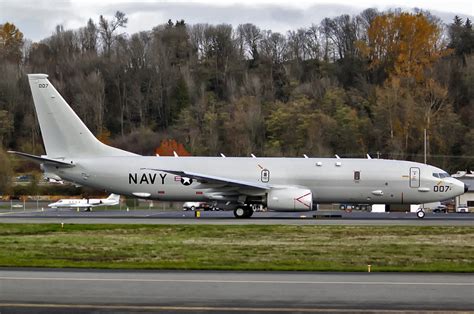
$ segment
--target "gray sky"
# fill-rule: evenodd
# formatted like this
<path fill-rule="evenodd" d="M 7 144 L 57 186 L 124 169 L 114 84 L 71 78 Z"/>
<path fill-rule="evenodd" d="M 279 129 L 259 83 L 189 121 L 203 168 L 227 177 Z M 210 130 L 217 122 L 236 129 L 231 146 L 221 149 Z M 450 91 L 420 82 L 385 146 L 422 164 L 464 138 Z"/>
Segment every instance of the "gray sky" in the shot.
<path fill-rule="evenodd" d="M 128 27 L 125 32 L 132 33 L 144 30 L 151 30 L 154 26 L 165 23 L 170 19 L 174 20 L 183 19 L 189 24 L 204 23 L 216 24 L 221 23 L 236 25 L 249 22 L 257 25 L 261 28 L 284 33 L 288 30 L 311 25 L 313 23 L 319 23 L 322 18 L 347 14 L 354 15 L 367 8 L 374 7 L 383 10 L 394 8 L 409 10 L 416 7 L 430 11 L 448 24 L 456 14 L 464 18 L 474 16 L 474 2 L 465 0 L 447 0 L 441 1 L 431 0 L 339 0 L 335 1 L 307 0 L 299 1 L 277 0 L 222 0 L 218 1 L 204 0 L 171 1 L 167 0 L 158 1 L 92 0 L 59 0 L 55 1 L 39 0 L 0 0 L 0 24 L 8 21 L 17 25 L 27 38 L 37 41 L 48 36 L 53 32 L 56 25 L 61 24 L 67 29 L 74 29 L 84 26 L 90 17 L 97 22 L 100 14 L 110 17 L 118 10 L 125 12 L 129 19 Z"/>

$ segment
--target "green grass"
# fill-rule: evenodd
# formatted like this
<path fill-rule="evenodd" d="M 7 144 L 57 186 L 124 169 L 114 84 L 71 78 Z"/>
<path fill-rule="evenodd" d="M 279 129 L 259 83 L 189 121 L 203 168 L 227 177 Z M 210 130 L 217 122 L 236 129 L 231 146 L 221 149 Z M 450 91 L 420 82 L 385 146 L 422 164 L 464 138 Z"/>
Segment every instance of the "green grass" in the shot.
<path fill-rule="evenodd" d="M 65 225 L 63 231 L 59 224 L 0 224 L 0 267 L 75 267 L 138 269 L 203 269 L 226 270 L 288 270 L 311 271 L 367 271 L 367 264 L 372 264 L 372 271 L 474 272 L 474 227 L 364 226 L 337 226 L 227 225 Z"/>

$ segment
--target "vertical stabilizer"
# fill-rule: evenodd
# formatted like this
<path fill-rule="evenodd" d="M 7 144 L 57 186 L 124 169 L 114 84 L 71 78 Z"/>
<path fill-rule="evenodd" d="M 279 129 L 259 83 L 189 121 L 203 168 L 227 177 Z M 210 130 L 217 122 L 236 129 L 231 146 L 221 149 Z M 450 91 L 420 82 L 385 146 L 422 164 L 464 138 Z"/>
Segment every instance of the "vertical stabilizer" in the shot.
<path fill-rule="evenodd" d="M 111 194 L 106 198 L 109 200 L 120 201 L 120 195 L 116 194 Z"/>
<path fill-rule="evenodd" d="M 91 156 L 126 156 L 135 154 L 105 145 L 97 139 L 75 113 L 63 98 L 49 81 L 47 74 L 29 74 L 28 77 L 39 122 L 47 156 L 50 158 L 65 158 Z"/>

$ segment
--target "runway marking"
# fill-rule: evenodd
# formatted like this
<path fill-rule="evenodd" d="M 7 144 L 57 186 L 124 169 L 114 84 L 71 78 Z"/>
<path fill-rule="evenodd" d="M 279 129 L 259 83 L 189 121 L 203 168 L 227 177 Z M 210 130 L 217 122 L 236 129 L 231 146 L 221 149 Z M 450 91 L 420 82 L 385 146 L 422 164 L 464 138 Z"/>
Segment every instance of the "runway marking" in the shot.
<path fill-rule="evenodd" d="M 219 307 L 197 306 L 192 306 L 188 307 L 184 306 L 175 306 L 125 305 L 104 305 L 82 304 L 39 304 L 17 303 L 0 303 L 0 308 L 4 307 L 37 308 L 44 308 L 59 309 L 63 308 L 76 309 L 88 309 L 111 310 L 127 310 L 174 311 L 183 311 L 188 312 L 193 311 L 232 312 L 232 311 L 239 312 L 245 311 L 250 312 L 285 312 L 283 313 L 289 312 L 322 313 L 320 312 L 329 313 L 401 313 L 421 313 L 425 312 L 432 313 L 461 312 L 466 312 L 462 310 L 415 310 L 405 310 L 369 309 L 348 309 L 326 308 L 314 309 L 316 308 L 275 308 L 253 307 Z"/>
<path fill-rule="evenodd" d="M 18 211 L 1 212 L 0 215 L 3 215 L 8 216 L 6 215 L 21 214 L 26 215 L 26 214 L 37 213 L 46 212 L 46 210 L 42 211 L 43 210 L 25 210 L 16 210 Z M 26 218 L 30 218 L 27 216 L 26 216 Z M 39 216 L 35 216 L 33 217 L 37 217 Z M 41 217 L 40 215 L 39 217 Z"/>
<path fill-rule="evenodd" d="M 374 281 L 289 281 L 255 280 L 210 280 L 188 279 L 143 279 L 121 278 L 78 278 L 56 277 L 49 278 L 45 277 L 0 277 L 0 280 L 38 281 L 82 281 L 89 282 L 93 281 L 114 282 L 166 282 L 171 283 L 175 282 L 194 283 L 219 283 L 252 284 L 331 284 L 354 285 L 392 285 L 396 286 L 407 285 L 434 286 L 474 286 L 474 282 L 470 283 L 448 282 L 396 282 Z"/>

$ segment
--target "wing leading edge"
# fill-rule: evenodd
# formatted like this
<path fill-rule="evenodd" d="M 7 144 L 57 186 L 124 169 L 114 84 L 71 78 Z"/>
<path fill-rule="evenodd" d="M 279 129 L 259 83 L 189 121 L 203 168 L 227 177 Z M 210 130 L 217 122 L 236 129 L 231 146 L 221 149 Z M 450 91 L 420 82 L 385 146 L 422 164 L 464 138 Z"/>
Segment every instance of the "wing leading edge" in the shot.
<path fill-rule="evenodd" d="M 191 178 L 203 184 L 222 184 L 226 186 L 231 186 L 241 188 L 246 188 L 263 190 L 267 190 L 272 189 L 270 185 L 244 181 L 215 176 L 197 173 L 184 171 L 163 169 L 141 168 L 143 170 L 149 170 L 170 173 L 178 176 Z"/>

